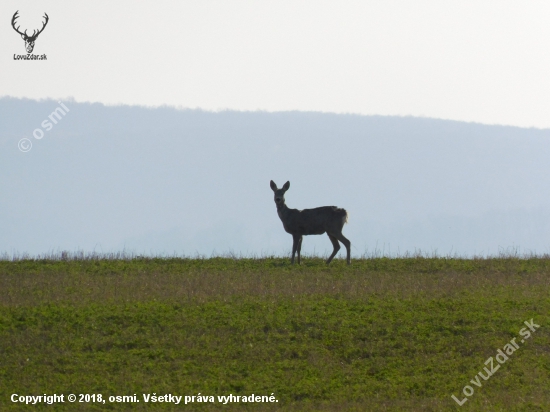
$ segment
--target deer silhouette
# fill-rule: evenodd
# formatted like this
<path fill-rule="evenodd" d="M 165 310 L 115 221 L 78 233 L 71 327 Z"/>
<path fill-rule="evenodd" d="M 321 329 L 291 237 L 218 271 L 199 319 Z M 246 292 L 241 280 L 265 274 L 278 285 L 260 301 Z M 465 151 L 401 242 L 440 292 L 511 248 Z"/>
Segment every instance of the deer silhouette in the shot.
<path fill-rule="evenodd" d="M 276 206 L 278 215 L 283 224 L 285 231 L 293 236 L 293 243 L 291 263 L 294 264 L 294 260 L 296 252 L 298 264 L 300 264 L 300 255 L 303 235 L 320 235 L 326 232 L 332 243 L 334 248 L 333 252 L 327 260 L 326 264 L 330 263 L 341 247 L 339 241 L 343 243 L 347 251 L 347 264 L 351 264 L 350 253 L 351 242 L 342 234 L 343 225 L 348 221 L 348 214 L 346 210 L 335 206 L 327 206 L 310 209 L 301 210 L 288 208 L 285 203 L 284 193 L 290 188 L 290 182 L 288 181 L 279 189 L 275 183 L 271 179 L 270 186 L 274 193 L 274 199 Z"/>
<path fill-rule="evenodd" d="M 44 13 L 45 23 L 44 21 L 43 26 L 39 31 L 33 30 L 33 34 L 30 36 L 27 35 L 27 30 L 24 32 L 19 31 L 19 26 L 15 28 L 16 20 L 19 16 L 17 10 L 12 17 L 12 26 L 15 31 L 20 34 L 24 41 L 25 41 L 25 45 L 27 53 L 32 53 L 34 46 L 36 40 L 39 34 L 43 31 L 47 24 L 49 20 L 48 14 Z"/>

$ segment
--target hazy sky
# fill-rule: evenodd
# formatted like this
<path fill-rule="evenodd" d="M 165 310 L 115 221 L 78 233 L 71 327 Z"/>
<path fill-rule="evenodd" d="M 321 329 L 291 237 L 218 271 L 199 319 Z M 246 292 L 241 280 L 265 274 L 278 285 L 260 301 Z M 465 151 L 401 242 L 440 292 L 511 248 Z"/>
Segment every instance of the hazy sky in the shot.
<path fill-rule="evenodd" d="M 207 0 L 189 1 L 24 1 L 3 0 L 0 4 L 0 95 L 35 98 L 74 98 L 78 101 L 97 101 L 110 104 L 171 105 L 192 108 L 250 110 L 308 110 L 343 113 L 421 116 L 550 129 L 550 1 L 295 1 L 211 1 Z M 39 28 L 43 11 L 48 13 L 51 21 L 36 42 L 34 54 L 47 53 L 47 61 L 14 61 L 13 54 L 25 54 L 23 39 L 11 28 L 10 19 L 17 9 L 21 28 Z"/>

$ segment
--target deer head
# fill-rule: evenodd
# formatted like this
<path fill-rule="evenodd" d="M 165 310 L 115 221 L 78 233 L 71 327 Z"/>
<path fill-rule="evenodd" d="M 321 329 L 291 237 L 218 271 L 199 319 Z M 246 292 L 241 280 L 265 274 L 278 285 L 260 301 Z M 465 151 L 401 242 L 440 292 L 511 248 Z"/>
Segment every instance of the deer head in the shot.
<path fill-rule="evenodd" d="M 284 196 L 285 192 L 289 189 L 290 185 L 289 181 L 286 182 L 281 189 L 277 188 L 277 186 L 274 181 L 270 180 L 270 186 L 274 193 L 274 200 L 277 206 L 278 207 L 279 207 L 285 204 L 285 200 Z"/>
<path fill-rule="evenodd" d="M 17 12 L 13 15 L 12 22 L 12 26 L 17 33 L 19 33 L 25 42 L 25 45 L 27 53 L 32 53 L 36 39 L 40 33 L 44 30 L 49 20 L 48 14 L 44 13 L 45 23 L 44 21 L 43 26 L 38 32 L 34 30 L 32 35 L 30 36 L 27 35 L 27 29 L 24 33 L 18 30 L 20 26 L 15 27 L 16 20 L 19 16 L 18 15 L 18 10 Z"/>

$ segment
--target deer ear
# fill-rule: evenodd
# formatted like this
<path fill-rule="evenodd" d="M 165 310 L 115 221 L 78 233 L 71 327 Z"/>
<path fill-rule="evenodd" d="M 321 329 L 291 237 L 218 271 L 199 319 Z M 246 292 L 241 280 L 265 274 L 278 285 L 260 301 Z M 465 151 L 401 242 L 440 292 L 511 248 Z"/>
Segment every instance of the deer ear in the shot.
<path fill-rule="evenodd" d="M 288 190 L 290 186 L 290 182 L 288 181 L 283 185 L 283 189 L 286 191 Z"/>
<path fill-rule="evenodd" d="M 272 179 L 270 182 L 270 186 L 273 191 L 276 191 L 277 189 L 277 187 L 274 181 Z"/>
<path fill-rule="evenodd" d="M 25 35 L 23 34 L 21 34 L 21 37 L 24 41 L 25 39 Z"/>

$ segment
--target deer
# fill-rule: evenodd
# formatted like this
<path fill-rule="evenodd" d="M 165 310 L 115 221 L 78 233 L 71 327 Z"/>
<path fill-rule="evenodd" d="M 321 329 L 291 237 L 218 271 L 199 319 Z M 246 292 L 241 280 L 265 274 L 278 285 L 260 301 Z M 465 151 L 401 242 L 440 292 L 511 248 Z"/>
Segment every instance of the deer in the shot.
<path fill-rule="evenodd" d="M 15 28 L 16 20 L 18 17 L 18 10 L 13 15 L 11 24 L 14 30 L 19 33 L 25 42 L 26 52 L 31 54 L 34 48 L 35 42 L 39 34 L 43 31 L 47 24 L 49 20 L 48 14 L 44 13 L 45 22 L 43 22 L 43 26 L 39 31 L 33 30 L 33 34 L 30 36 L 27 35 L 27 30 L 24 32 L 19 31 L 19 27 Z"/>
<path fill-rule="evenodd" d="M 291 264 L 294 264 L 295 256 L 297 251 L 297 263 L 300 264 L 300 257 L 302 241 L 304 235 L 320 235 L 326 232 L 333 245 L 334 250 L 326 262 L 328 266 L 341 247 L 339 241 L 343 243 L 347 251 L 347 265 L 351 264 L 350 253 L 351 242 L 342 234 L 343 226 L 348 222 L 348 214 L 345 209 L 334 206 L 326 206 L 310 209 L 299 210 L 297 209 L 290 209 L 285 203 L 285 192 L 290 188 L 290 182 L 288 181 L 279 189 L 273 180 L 270 180 L 270 186 L 274 193 L 274 200 L 277 209 L 277 213 L 283 224 L 285 231 L 293 236 L 293 242 Z"/>

